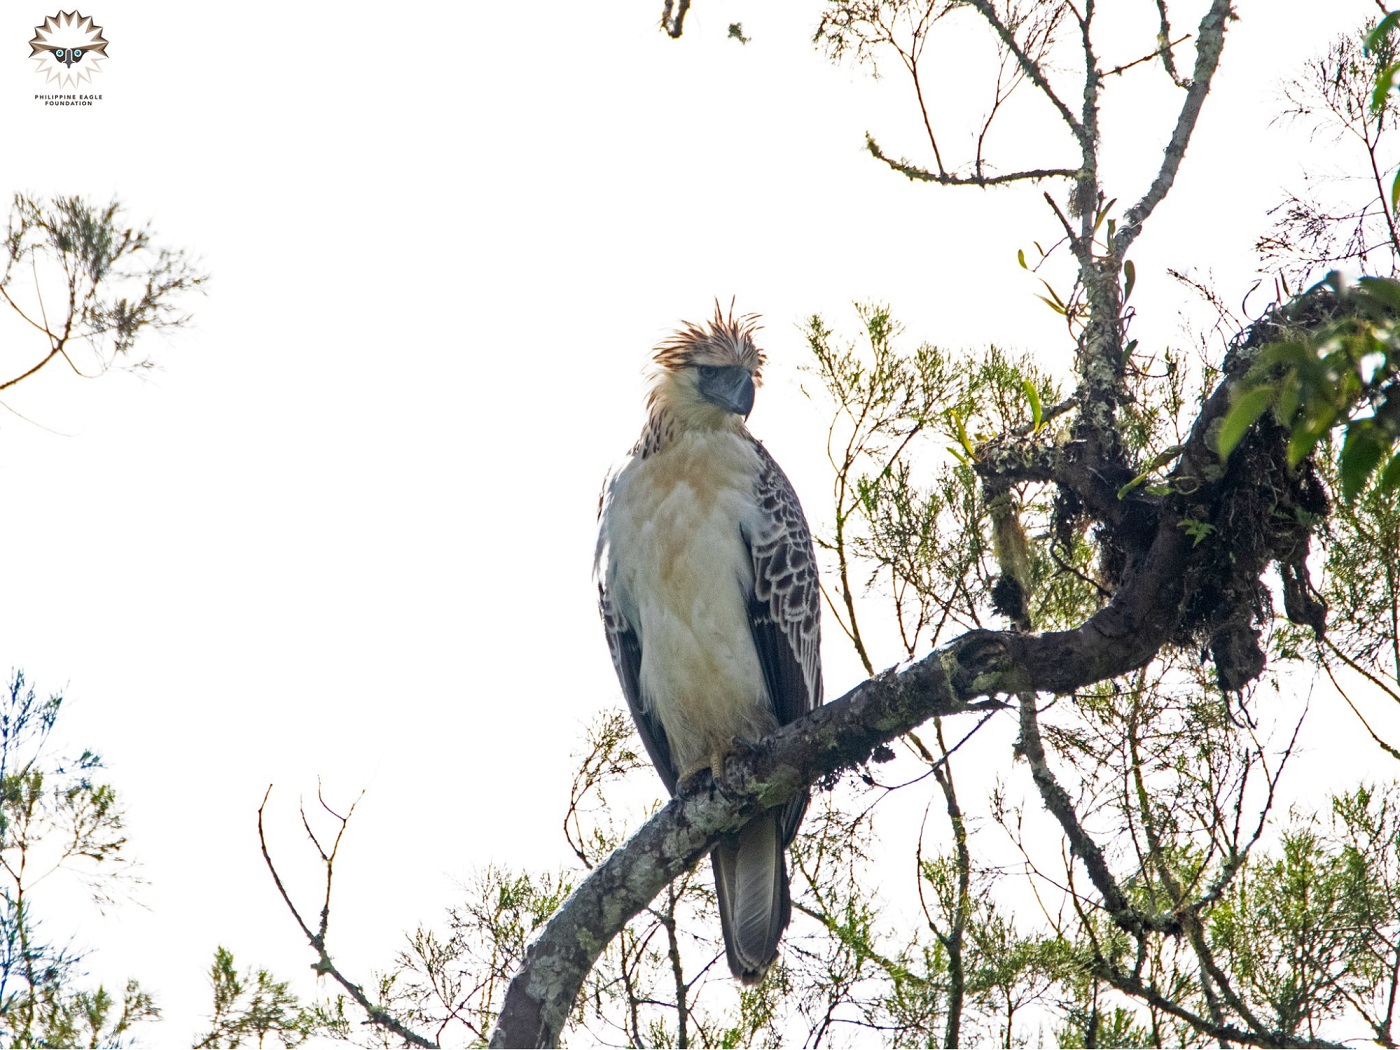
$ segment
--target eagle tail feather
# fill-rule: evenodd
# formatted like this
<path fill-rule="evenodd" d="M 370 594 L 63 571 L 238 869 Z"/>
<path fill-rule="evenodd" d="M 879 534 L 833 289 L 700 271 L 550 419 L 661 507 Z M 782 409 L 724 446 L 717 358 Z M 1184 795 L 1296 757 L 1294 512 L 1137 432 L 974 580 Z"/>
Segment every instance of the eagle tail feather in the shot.
<path fill-rule="evenodd" d="M 734 976 L 748 985 L 759 983 L 777 958 L 779 941 L 790 919 L 791 905 L 783 839 L 776 809 L 751 822 L 735 836 L 718 844 L 712 854 L 720 917 L 729 965 Z"/>

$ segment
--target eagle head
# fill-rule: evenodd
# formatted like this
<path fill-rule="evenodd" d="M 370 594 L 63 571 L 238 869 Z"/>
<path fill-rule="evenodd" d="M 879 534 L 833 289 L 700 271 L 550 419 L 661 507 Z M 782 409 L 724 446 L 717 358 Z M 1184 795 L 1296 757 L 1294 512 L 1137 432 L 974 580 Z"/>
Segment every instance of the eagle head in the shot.
<path fill-rule="evenodd" d="M 725 315 L 717 302 L 714 317 L 703 326 L 688 322 L 657 347 L 653 360 L 655 364 L 650 400 L 653 411 L 659 408 L 675 415 L 684 425 L 708 428 L 740 424 L 752 410 L 756 386 L 760 385 L 764 354 L 754 343 L 754 333 L 758 330 L 757 315 Z"/>

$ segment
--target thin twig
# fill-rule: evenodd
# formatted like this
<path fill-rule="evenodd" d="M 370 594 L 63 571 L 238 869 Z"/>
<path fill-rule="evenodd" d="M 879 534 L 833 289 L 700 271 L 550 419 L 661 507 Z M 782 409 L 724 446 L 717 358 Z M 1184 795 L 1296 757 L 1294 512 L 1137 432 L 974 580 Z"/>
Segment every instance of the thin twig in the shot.
<path fill-rule="evenodd" d="M 986 188 L 1022 181 L 1061 177 L 1076 179 L 1081 173 L 1079 169 L 1063 168 L 1028 169 L 1000 175 L 975 174 L 971 175 L 959 175 L 943 172 L 932 172 L 904 160 L 897 160 L 884 153 L 868 131 L 866 137 L 866 148 L 873 156 L 913 181 L 921 181 L 950 186 L 973 186 Z"/>
<path fill-rule="evenodd" d="M 1113 239 L 1111 247 L 1116 258 L 1121 259 L 1141 231 L 1142 225 L 1171 189 L 1213 79 L 1223 47 L 1227 21 L 1232 17 L 1229 0 L 1214 0 L 1200 24 L 1197 45 L 1197 58 L 1191 81 L 1174 130 L 1164 154 L 1162 164 L 1152 184 L 1142 198 L 1128 210 Z"/>
<path fill-rule="evenodd" d="M 1170 52 L 1173 47 L 1190 39 L 1191 34 L 1185 34 L 1174 41 L 1164 45 L 1156 50 L 1137 59 L 1109 70 L 1100 75 L 1104 78 L 1116 75 L 1120 75 L 1126 71 L 1160 56 L 1170 63 Z M 1178 82 L 1178 86 L 1184 87 L 1189 86 L 1184 82 Z"/>
<path fill-rule="evenodd" d="M 365 1012 L 371 1022 L 390 1031 L 410 1045 L 436 1050 L 438 1044 L 409 1029 L 387 1011 L 371 1002 L 361 986 L 349 980 L 333 963 L 326 948 L 330 903 L 332 868 L 335 854 L 354 806 L 345 817 L 339 817 L 322 801 L 322 806 L 343 822 L 329 856 L 315 843 L 326 867 L 326 895 L 322 910 L 319 932 L 313 933 L 290 897 L 270 855 L 265 835 L 264 812 L 273 787 L 270 783 L 258 811 L 258 833 L 262 855 L 280 895 L 318 957 L 312 968 L 320 976 L 330 975 Z M 304 808 L 302 815 L 305 824 Z"/>

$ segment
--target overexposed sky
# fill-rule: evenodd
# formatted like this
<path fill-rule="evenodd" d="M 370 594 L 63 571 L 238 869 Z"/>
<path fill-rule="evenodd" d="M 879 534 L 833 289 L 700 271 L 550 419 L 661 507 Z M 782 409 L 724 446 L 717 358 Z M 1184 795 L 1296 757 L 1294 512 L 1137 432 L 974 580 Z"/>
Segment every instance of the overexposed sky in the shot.
<path fill-rule="evenodd" d="M 40 689 L 65 691 L 64 738 L 102 752 L 129 811 L 130 847 L 147 881 L 131 905 L 71 922 L 101 980 L 139 976 L 167 1013 L 159 1040 L 173 1044 L 198 1031 L 209 1000 L 205 972 L 217 943 L 312 990 L 309 953 L 262 870 L 253 819 L 272 782 L 274 843 L 290 871 L 306 873 L 294 802 L 321 784 L 339 805 L 367 791 L 345 846 L 331 952 L 359 979 L 389 961 L 401 931 L 439 917 L 471 870 L 492 862 L 545 867 L 565 860 L 559 828 L 582 725 L 620 698 L 596 616 L 591 566 L 601 476 L 636 437 L 648 349 L 681 319 L 707 316 L 716 297 L 764 315 L 771 370 L 750 425 L 788 469 L 818 529 L 827 503 L 823 408 L 800 395 L 801 319 L 817 311 L 850 330 L 852 300 L 888 300 L 917 340 L 974 351 L 993 341 L 1066 367 L 1068 339 L 1015 261 L 1016 250 L 1057 238 L 1039 188 L 957 192 L 908 183 L 863 152 L 867 128 L 893 153 L 923 159 L 916 111 L 902 76 L 833 66 L 809 47 L 817 7 L 697 0 L 680 42 L 655 30 L 661 3 L 368 6 L 107 1 L 88 9 L 111 43 L 89 109 L 44 107 L 26 43 L 50 8 L 10 2 L 0 14 L 0 191 L 118 197 L 166 243 L 187 247 L 214 276 L 190 330 L 144 340 L 160 371 L 83 381 L 54 369 L 8 393 L 1 416 L 0 668 L 23 667 Z M 1229 298 L 1256 279 L 1251 247 L 1286 185 L 1297 185 L 1303 136 L 1271 126 L 1281 76 L 1375 12 L 1373 3 L 1241 0 L 1217 81 L 1176 187 L 1137 245 L 1137 338 L 1172 340 L 1185 297 L 1163 270 L 1209 268 Z M 1129 101 L 1106 108 L 1108 191 L 1129 203 L 1142 193 L 1175 117 L 1153 67 L 1123 78 Z M 995 146 L 1040 165 L 1074 159 L 1049 110 L 1019 111 Z M 956 111 L 983 92 L 978 48 L 953 37 L 935 69 L 935 110 Z M 6 377 L 29 366 L 44 348 L 0 319 L 0 364 Z M 833 629 L 827 644 L 828 694 L 841 695 L 860 675 Z M 729 22 L 742 20 L 749 45 L 726 38 Z M 1203 2 L 1175 21 L 1194 32 Z"/>

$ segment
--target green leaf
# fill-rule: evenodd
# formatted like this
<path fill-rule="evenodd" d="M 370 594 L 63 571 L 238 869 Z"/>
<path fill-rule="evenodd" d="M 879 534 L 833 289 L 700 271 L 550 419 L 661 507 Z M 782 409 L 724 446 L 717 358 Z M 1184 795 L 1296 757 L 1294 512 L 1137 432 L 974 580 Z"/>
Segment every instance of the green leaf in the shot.
<path fill-rule="evenodd" d="M 975 450 L 967 435 L 963 420 L 955 410 L 949 408 L 945 414 L 947 420 L 954 429 L 954 433 L 963 449 L 969 457 L 975 456 Z"/>
<path fill-rule="evenodd" d="M 1140 473 L 1120 488 L 1117 492 L 1117 499 L 1121 501 L 1135 489 L 1141 485 L 1151 477 L 1151 470 Z"/>
<path fill-rule="evenodd" d="M 1400 486 L 1400 451 L 1397 451 L 1382 471 L 1377 484 L 1378 492 L 1388 492 Z"/>
<path fill-rule="evenodd" d="M 1246 432 L 1273 402 L 1276 393 L 1274 387 L 1266 384 L 1243 391 L 1235 398 L 1234 402 L 1222 421 L 1217 437 L 1217 451 L 1222 461 L 1227 459 Z"/>
<path fill-rule="evenodd" d="M 1391 311 L 1400 313 L 1400 282 L 1389 278 L 1364 276 L 1358 279 L 1358 286 L 1367 296 Z M 1400 186 L 1400 174 L 1398 174 L 1396 186 Z M 1384 347 L 1375 347 L 1383 352 Z M 1392 198 L 1396 188 L 1392 187 Z"/>
<path fill-rule="evenodd" d="M 1093 234 L 1097 234 L 1098 230 L 1107 216 L 1109 211 L 1116 203 L 1117 197 L 1106 202 L 1099 211 L 1095 219 L 1093 230 Z"/>
<path fill-rule="evenodd" d="M 1063 306 L 1052 301 L 1047 297 L 1040 295 L 1035 295 L 1058 313 L 1064 315 L 1066 312 Z"/>
<path fill-rule="evenodd" d="M 1400 10 L 1390 12 L 1368 33 L 1365 43 L 1365 48 L 1367 52 L 1373 51 L 1381 45 L 1386 37 L 1393 31 L 1400 19 Z"/>
<path fill-rule="evenodd" d="M 1373 113 L 1379 113 L 1384 109 L 1398 68 L 1400 68 L 1400 63 L 1392 63 L 1382 70 L 1377 76 L 1371 99 L 1371 108 Z"/>
<path fill-rule="evenodd" d="M 1205 539 L 1216 531 L 1215 527 L 1210 523 L 1197 519 L 1188 517 L 1180 520 L 1177 524 L 1193 541 L 1193 548 L 1199 546 Z"/>
<path fill-rule="evenodd" d="M 1294 340 L 1284 340 L 1270 344 L 1261 350 L 1258 357 L 1258 366 L 1263 367 L 1278 364 L 1288 365 L 1304 370 L 1311 369 L 1315 370 L 1318 362 L 1317 352 L 1313 347 L 1303 342 Z"/>
<path fill-rule="evenodd" d="M 1033 432 L 1038 431 L 1042 423 L 1042 404 L 1036 387 L 1028 378 L 1022 381 L 1022 388 L 1031 407 L 1033 419 Z"/>
<path fill-rule="evenodd" d="M 1336 410 L 1323 406 L 1316 415 L 1307 416 L 1293 428 L 1287 448 L 1287 461 L 1292 468 L 1309 455 L 1318 442 L 1330 429 L 1336 417 Z"/>
<path fill-rule="evenodd" d="M 1362 424 L 1356 424 L 1349 428 L 1339 459 L 1338 465 L 1343 499 L 1350 504 L 1364 488 L 1367 480 L 1378 464 L 1385 450 L 1378 439 L 1373 427 Z"/>
<path fill-rule="evenodd" d="M 1123 264 L 1123 270 L 1125 278 L 1123 297 L 1123 303 L 1126 304 L 1132 293 L 1135 283 L 1135 268 L 1134 263 L 1130 260 L 1125 260 Z"/>
<path fill-rule="evenodd" d="M 1026 262 L 1024 250 L 1018 248 L 1017 255 L 1018 262 L 1022 269 L 1029 269 L 1029 268 Z"/>
<path fill-rule="evenodd" d="M 1286 426 L 1291 424 L 1301 402 L 1302 386 L 1296 369 L 1289 369 L 1278 383 L 1278 396 L 1275 408 L 1275 418 L 1282 424 Z"/>

